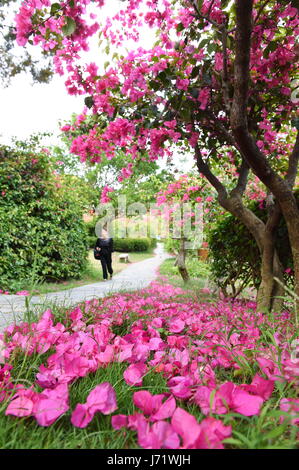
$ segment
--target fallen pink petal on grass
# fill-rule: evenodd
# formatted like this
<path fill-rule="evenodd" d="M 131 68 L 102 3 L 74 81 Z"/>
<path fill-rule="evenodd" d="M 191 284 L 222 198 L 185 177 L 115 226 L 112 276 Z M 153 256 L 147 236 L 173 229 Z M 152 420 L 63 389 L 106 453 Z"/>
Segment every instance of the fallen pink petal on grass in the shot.
<path fill-rule="evenodd" d="M 143 377 L 145 374 L 147 370 L 147 366 L 143 363 L 137 363 L 135 364 L 131 364 L 124 372 L 123 376 L 125 381 L 128 385 L 135 386 L 141 386 Z"/>
<path fill-rule="evenodd" d="M 117 404 L 115 391 L 109 382 L 104 382 L 93 389 L 88 396 L 85 404 L 78 404 L 72 414 L 71 419 L 72 424 L 77 427 L 84 428 L 91 422 L 95 414 L 95 413 L 99 412 L 106 415 L 110 414 L 117 409 Z"/>

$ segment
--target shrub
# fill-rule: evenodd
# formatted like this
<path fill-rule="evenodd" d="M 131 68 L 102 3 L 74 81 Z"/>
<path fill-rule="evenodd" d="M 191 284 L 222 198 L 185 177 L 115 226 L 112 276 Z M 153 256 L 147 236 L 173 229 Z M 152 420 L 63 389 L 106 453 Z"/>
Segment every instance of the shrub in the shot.
<path fill-rule="evenodd" d="M 232 215 L 227 213 L 218 217 L 213 227 L 208 231 L 209 251 L 209 258 L 212 277 L 218 286 L 225 290 L 229 285 L 233 292 L 233 295 L 242 284 L 244 288 L 251 285 L 257 289 L 261 281 L 260 275 L 261 263 L 261 257 L 255 241 L 253 237 L 246 227 Z M 278 254 L 284 270 L 287 268 L 293 269 L 292 257 L 285 220 L 282 218 L 278 227 L 276 243 Z M 267 211 L 261 208 L 259 202 L 254 201 L 250 203 L 249 208 L 261 219 L 265 222 L 267 217 Z M 288 284 L 292 284 L 294 278 L 285 272 L 285 279 Z M 299 191 L 296 196 L 299 200 Z"/>
<path fill-rule="evenodd" d="M 151 240 L 147 238 L 123 238 L 125 239 L 119 238 L 115 238 L 114 241 L 114 250 L 120 252 L 144 252 L 148 251 L 151 247 Z"/>
<path fill-rule="evenodd" d="M 154 238 L 118 238 L 113 238 L 114 242 L 114 250 L 121 252 L 144 252 L 156 247 L 158 241 Z M 96 217 L 89 221 L 90 222 L 85 222 L 85 226 L 87 233 L 88 245 L 90 248 L 94 248 L 97 238 L 95 232 L 95 228 L 97 221 Z"/>
<path fill-rule="evenodd" d="M 167 238 L 164 242 L 164 246 L 165 250 L 169 253 L 177 253 L 179 250 L 180 242 L 178 239 Z"/>
<path fill-rule="evenodd" d="M 11 291 L 24 281 L 29 284 L 31 281 L 39 279 L 55 280 L 80 277 L 86 265 L 87 247 L 86 233 L 82 217 L 82 211 L 73 196 L 73 192 L 61 187 L 61 182 L 53 173 L 49 156 L 43 153 L 35 155 L 28 152 L 18 151 L 3 147 L 0 152 L 0 287 Z"/>

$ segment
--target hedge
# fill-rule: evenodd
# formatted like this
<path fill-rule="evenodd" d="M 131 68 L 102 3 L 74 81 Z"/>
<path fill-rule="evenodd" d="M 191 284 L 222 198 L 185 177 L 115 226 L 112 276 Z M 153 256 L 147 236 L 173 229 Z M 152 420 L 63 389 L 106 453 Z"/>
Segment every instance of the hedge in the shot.
<path fill-rule="evenodd" d="M 0 150 L 0 288 L 12 292 L 22 285 L 41 279 L 52 280 L 58 280 L 80 277 L 86 265 L 87 251 L 87 240 L 85 227 L 82 218 L 82 211 L 75 202 L 70 191 L 69 195 L 65 188 L 61 189 L 51 166 L 49 157 L 42 153 L 35 155 L 28 152 L 18 152 L 3 146 Z"/>
<path fill-rule="evenodd" d="M 114 241 L 114 250 L 120 252 L 143 252 L 150 251 L 148 250 L 152 247 L 151 240 L 148 238 L 125 238 L 123 239 L 119 238 L 115 238 Z"/>
<path fill-rule="evenodd" d="M 113 238 L 114 242 L 114 250 L 120 252 L 143 252 L 147 251 L 156 246 L 157 242 L 156 238 L 118 238 Z M 88 240 L 88 244 L 91 249 L 93 249 L 95 245 L 97 237 L 96 238 L 95 232 L 96 218 L 86 223 L 85 224 Z"/>

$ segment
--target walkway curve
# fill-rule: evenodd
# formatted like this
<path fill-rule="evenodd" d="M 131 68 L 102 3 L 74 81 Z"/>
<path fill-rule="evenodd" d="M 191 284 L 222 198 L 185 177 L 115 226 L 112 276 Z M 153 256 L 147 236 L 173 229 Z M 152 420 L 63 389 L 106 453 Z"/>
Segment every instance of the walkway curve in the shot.
<path fill-rule="evenodd" d="M 139 262 L 133 263 L 119 273 L 114 276 L 113 279 L 106 282 L 100 282 L 82 286 L 62 291 L 45 294 L 43 295 L 33 296 L 29 299 L 30 307 L 40 307 L 47 304 L 53 303 L 67 307 L 88 300 L 96 298 L 101 298 L 116 292 L 132 290 L 138 290 L 147 287 L 157 276 L 157 270 L 160 265 L 169 255 L 164 252 L 163 243 L 158 243 L 155 252 L 155 256 Z M 24 319 L 26 297 L 17 295 L 0 295 L 0 331 L 13 322 L 18 322 Z"/>

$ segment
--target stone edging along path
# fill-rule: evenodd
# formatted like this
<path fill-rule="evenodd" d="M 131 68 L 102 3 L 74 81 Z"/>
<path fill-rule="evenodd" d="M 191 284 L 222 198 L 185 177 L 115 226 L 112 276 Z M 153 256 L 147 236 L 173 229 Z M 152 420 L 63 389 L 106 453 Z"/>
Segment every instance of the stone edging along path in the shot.
<path fill-rule="evenodd" d="M 86 300 L 104 297 L 112 293 L 128 290 L 138 290 L 147 287 L 157 276 L 157 270 L 159 266 L 165 259 L 169 257 L 164 251 L 162 242 L 158 244 L 155 250 L 155 256 L 139 262 L 133 263 L 107 282 L 100 282 L 82 286 L 67 290 L 40 295 L 33 296 L 28 300 L 31 307 L 37 307 L 48 304 L 53 303 L 65 306 L 75 305 Z M 0 331 L 13 322 L 19 322 L 23 320 L 26 309 L 26 297 L 17 295 L 0 295 Z M 101 274 L 101 270 L 99 265 L 99 277 Z"/>

